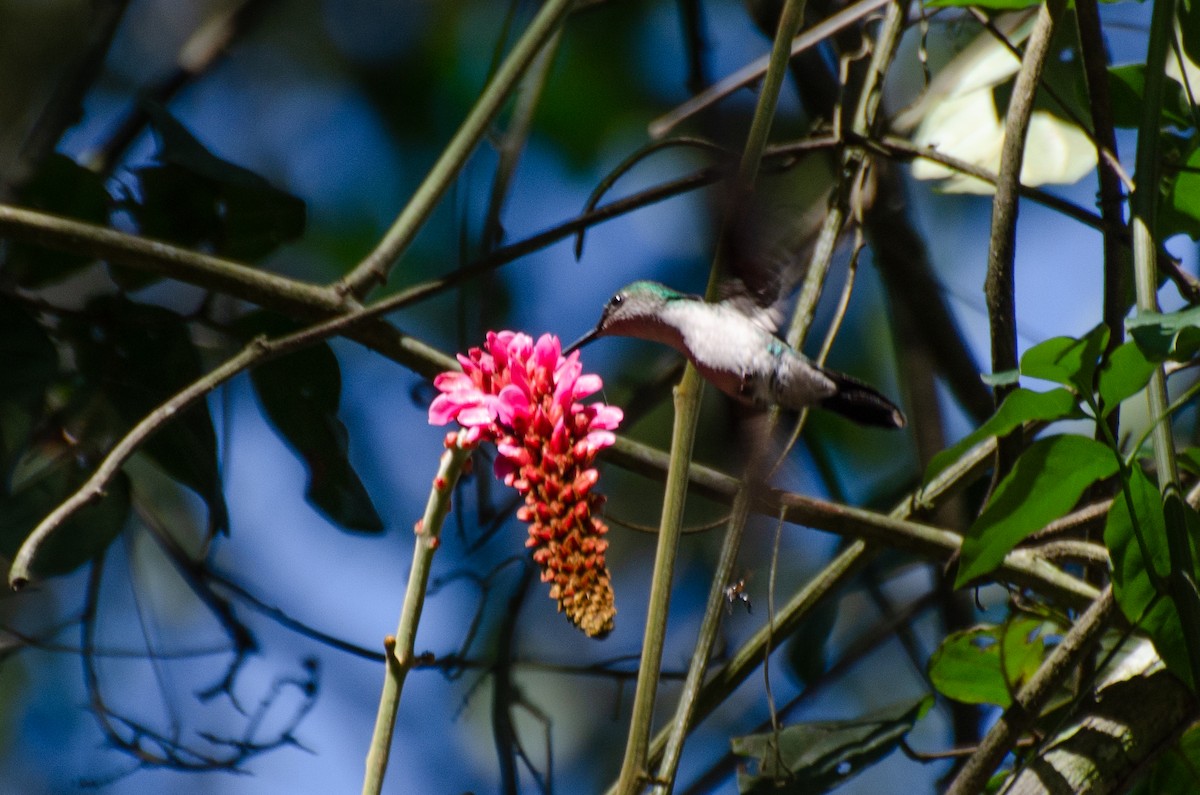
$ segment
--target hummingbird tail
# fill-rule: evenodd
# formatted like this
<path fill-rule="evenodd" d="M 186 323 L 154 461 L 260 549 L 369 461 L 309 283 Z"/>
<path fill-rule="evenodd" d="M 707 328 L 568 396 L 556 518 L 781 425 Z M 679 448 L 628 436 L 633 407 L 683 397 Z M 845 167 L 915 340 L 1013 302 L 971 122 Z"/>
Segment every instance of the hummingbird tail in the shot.
<path fill-rule="evenodd" d="M 906 418 L 897 406 L 870 385 L 842 373 L 827 370 L 823 373 L 832 380 L 837 388 L 835 394 L 821 401 L 821 406 L 860 424 L 891 429 L 900 429 L 906 427 Z"/>

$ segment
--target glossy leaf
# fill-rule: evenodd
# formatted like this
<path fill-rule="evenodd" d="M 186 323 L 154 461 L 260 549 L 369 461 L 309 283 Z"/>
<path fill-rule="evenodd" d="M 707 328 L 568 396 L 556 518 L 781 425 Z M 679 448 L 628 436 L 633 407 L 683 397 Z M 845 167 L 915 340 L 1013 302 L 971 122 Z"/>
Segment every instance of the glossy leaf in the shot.
<path fill-rule="evenodd" d="M 1118 604 L 1127 618 L 1148 634 L 1169 669 L 1185 682 L 1191 682 L 1189 656 L 1176 606 L 1166 593 L 1159 594 L 1150 566 L 1160 584 L 1168 576 L 1171 562 L 1167 536 L 1167 526 L 1160 492 L 1140 468 L 1133 467 L 1129 483 L 1129 500 L 1122 494 L 1117 495 L 1107 517 L 1104 538 L 1112 559 L 1114 590 Z M 1200 516 L 1180 500 L 1194 561 L 1196 557 L 1195 539 L 1200 531 Z M 1140 535 L 1140 544 L 1129 508 L 1130 499 Z M 1148 563 L 1143 553 L 1143 544 L 1150 557 Z"/>
<path fill-rule="evenodd" d="M 997 487 L 988 503 L 967 532 L 962 548 L 955 588 L 962 587 L 972 580 L 993 570 L 1014 547 L 1028 536 L 1071 509 L 1090 485 L 1118 472 L 1117 460 L 1110 449 L 1093 439 L 1074 435 L 1061 435 L 1038 440 L 1022 453 L 1013 468 Z"/>
<path fill-rule="evenodd" d="M 1145 64 L 1130 64 L 1108 68 L 1114 124 L 1118 127 L 1136 128 L 1141 124 L 1145 79 Z M 1182 85 L 1176 80 L 1167 76 L 1162 111 L 1162 124 L 1186 128 L 1192 124 L 1186 93 Z"/>
<path fill-rule="evenodd" d="M 22 206 L 77 220 L 107 226 L 109 197 L 99 176 L 63 155 L 55 153 L 45 159 L 31 181 L 23 187 L 18 198 Z M 5 274 L 22 287 L 37 288 L 60 281 L 95 262 L 93 257 L 56 251 L 36 244 L 13 241 L 9 243 L 3 269 Z"/>
<path fill-rule="evenodd" d="M 1149 311 L 1142 311 L 1126 321 L 1127 330 L 1149 360 L 1160 361 L 1167 359 L 1178 361 L 1189 361 L 1200 349 L 1200 306 L 1165 314 Z"/>
<path fill-rule="evenodd" d="M 991 418 L 978 428 L 953 445 L 935 455 L 928 465 L 925 476 L 925 483 L 929 482 L 968 450 L 988 438 L 1004 436 L 1028 422 L 1037 421 L 1047 422 L 1084 416 L 1077 406 L 1075 396 L 1066 389 L 1056 389 L 1045 392 L 1036 392 L 1021 387 L 1010 394 Z"/>
<path fill-rule="evenodd" d="M 1041 632 L 1047 624 L 1043 619 L 1019 616 L 1002 625 L 981 626 L 951 633 L 929 659 L 929 673 L 932 684 L 942 695 L 960 702 L 974 704 L 994 704 L 1005 708 L 1012 703 L 1012 696 L 1037 670 L 1045 655 L 1045 641 Z"/>
<path fill-rule="evenodd" d="M 813 611 L 800 626 L 787 645 L 787 660 L 793 674 L 801 681 L 807 683 L 815 682 L 828 670 L 829 646 L 832 631 L 838 617 L 840 602 L 835 599 L 826 599 L 821 601 Z"/>
<path fill-rule="evenodd" d="M 858 719 L 804 723 L 784 727 L 778 734 L 779 749 L 775 748 L 776 734 L 772 732 L 733 738 L 731 742 L 734 754 L 747 758 L 752 770 L 740 769 L 738 775 L 739 793 L 802 793 L 809 795 L 826 792 L 843 783 L 896 749 L 900 742 L 932 705 L 933 697 L 927 696 L 917 701 L 899 704 Z"/>
<path fill-rule="evenodd" d="M 1186 58 L 1194 64 L 1200 64 L 1200 0 L 1182 0 L 1177 4 L 1179 42 Z M 1196 89 L 1195 78 L 1191 77 L 1193 93 Z M 1191 124 L 1196 125 L 1194 116 Z"/>
<path fill-rule="evenodd" d="M 1200 475 L 1200 448 L 1194 447 L 1189 447 L 1177 452 L 1177 461 L 1180 468 L 1193 475 Z"/>
<path fill-rule="evenodd" d="M 251 378 L 268 420 L 306 464 L 309 480 L 306 495 L 310 502 L 333 521 L 349 529 L 366 532 L 379 532 L 385 529 L 367 491 L 348 459 L 349 435 L 337 415 L 340 403 L 341 377 L 338 362 L 329 345 L 322 343 L 252 369 Z M 279 325 L 270 323 L 260 316 L 254 321 L 257 331 L 283 331 Z"/>
<path fill-rule="evenodd" d="M 101 297 L 87 304 L 87 320 L 72 321 L 73 334 L 80 371 L 88 383 L 108 397 L 128 429 L 163 402 L 203 375 L 199 355 L 192 343 L 185 319 L 170 310 L 114 297 Z M 224 531 L 229 523 L 219 473 L 216 438 L 207 404 L 201 401 L 167 423 L 146 442 L 143 450 L 170 476 L 197 493 L 208 505 L 210 532 Z"/>
<path fill-rule="evenodd" d="M 68 573 L 99 556 L 122 531 L 130 511 L 130 481 L 122 472 L 110 484 L 103 499 L 85 507 L 62 524 L 45 542 L 34 561 L 33 572 L 40 576 L 50 576 Z M 23 541 L 40 521 L 79 487 L 90 473 L 67 449 L 35 470 L 36 475 L 25 480 L 15 492 L 0 494 L 0 554 L 11 559 Z"/>
<path fill-rule="evenodd" d="M 1119 407 L 1122 402 L 1145 388 L 1158 365 L 1154 362 L 1150 361 L 1135 342 L 1130 341 L 1119 346 L 1103 364 L 1098 379 L 1098 389 L 1102 417 L 1106 417 Z"/>
<path fill-rule="evenodd" d="M 1021 375 L 1050 381 L 1074 388 L 1077 395 L 1092 395 L 1095 383 L 1095 373 L 1109 336 L 1108 328 L 1101 324 L 1080 339 L 1069 337 L 1058 337 L 1047 340 L 1029 349 L 1021 358 L 1020 368 Z"/>
<path fill-rule="evenodd" d="M 1156 760 L 1145 774 L 1130 791 L 1130 795 L 1193 795 L 1200 790 L 1200 727 L 1194 726 L 1184 733 L 1176 746 L 1170 749 Z"/>
<path fill-rule="evenodd" d="M 1165 235 L 1176 232 L 1184 232 L 1194 239 L 1200 238 L 1200 146 L 1194 138 L 1185 160 L 1172 181 L 1165 203 L 1165 209 L 1171 214 L 1163 220 L 1165 228 L 1160 231 Z"/>
<path fill-rule="evenodd" d="M 192 247 L 206 246 L 225 256 L 246 260 L 260 260 L 283 243 L 299 238 L 305 227 L 305 205 L 301 200 L 275 187 L 258 174 L 217 157 L 210 152 L 161 106 L 151 103 L 146 107 L 160 142 L 155 164 L 134 170 L 138 180 L 138 200 L 127 205 L 143 234 L 166 239 Z"/>
<path fill-rule="evenodd" d="M 48 333 L 19 300 L 0 295 L 0 397 L 25 401 L 40 400 L 46 388 L 58 376 L 58 357 L 56 348 Z"/>

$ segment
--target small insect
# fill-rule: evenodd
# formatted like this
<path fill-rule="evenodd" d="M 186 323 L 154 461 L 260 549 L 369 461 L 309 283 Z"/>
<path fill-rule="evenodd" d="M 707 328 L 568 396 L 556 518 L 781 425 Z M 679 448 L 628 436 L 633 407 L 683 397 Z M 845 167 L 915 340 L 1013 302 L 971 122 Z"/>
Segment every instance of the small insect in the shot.
<path fill-rule="evenodd" d="M 734 603 L 740 601 L 745 604 L 748 614 L 752 613 L 752 606 L 750 597 L 746 590 L 746 579 L 743 577 L 732 583 L 725 588 L 725 593 L 728 611 L 732 616 Z"/>

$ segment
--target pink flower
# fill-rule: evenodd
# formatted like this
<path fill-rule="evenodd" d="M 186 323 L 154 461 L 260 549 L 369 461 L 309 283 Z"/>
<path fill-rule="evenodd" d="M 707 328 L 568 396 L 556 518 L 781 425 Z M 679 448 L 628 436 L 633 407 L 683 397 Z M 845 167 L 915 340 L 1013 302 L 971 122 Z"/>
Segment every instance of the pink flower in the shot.
<path fill-rule="evenodd" d="M 518 510 L 518 518 L 530 524 L 527 545 L 542 570 L 542 581 L 551 583 L 550 595 L 574 624 L 590 636 L 603 636 L 612 629 L 615 611 L 611 581 L 605 562 L 607 526 L 595 515 L 604 498 L 593 490 L 599 476 L 593 465 L 598 451 L 615 443 L 614 431 L 623 419 L 621 409 L 601 403 L 582 405 L 579 401 L 601 390 L 602 380 L 594 374 L 583 374 L 577 351 L 563 358 L 559 338 L 546 334 L 535 342 L 526 334 L 503 331 L 488 333 L 484 349 L 474 348 L 458 359 L 464 371 L 441 373 L 433 383 L 440 393 L 429 408 L 429 422 L 440 426 L 455 420 L 470 430 L 470 441 L 493 441 L 498 453 L 494 467 L 497 476 L 525 497 L 525 506 Z"/>

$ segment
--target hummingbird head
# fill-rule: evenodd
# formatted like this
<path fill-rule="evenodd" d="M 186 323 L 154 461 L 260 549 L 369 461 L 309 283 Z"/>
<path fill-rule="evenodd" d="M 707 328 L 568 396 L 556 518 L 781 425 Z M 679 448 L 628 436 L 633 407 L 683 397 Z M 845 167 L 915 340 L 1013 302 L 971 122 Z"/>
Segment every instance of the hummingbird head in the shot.
<path fill-rule="evenodd" d="M 655 329 L 663 325 L 663 311 L 671 302 L 691 298 L 659 283 L 650 281 L 636 281 L 618 290 L 605 305 L 598 323 L 594 328 L 563 351 L 564 356 L 601 336 L 616 335 L 656 339 Z"/>

